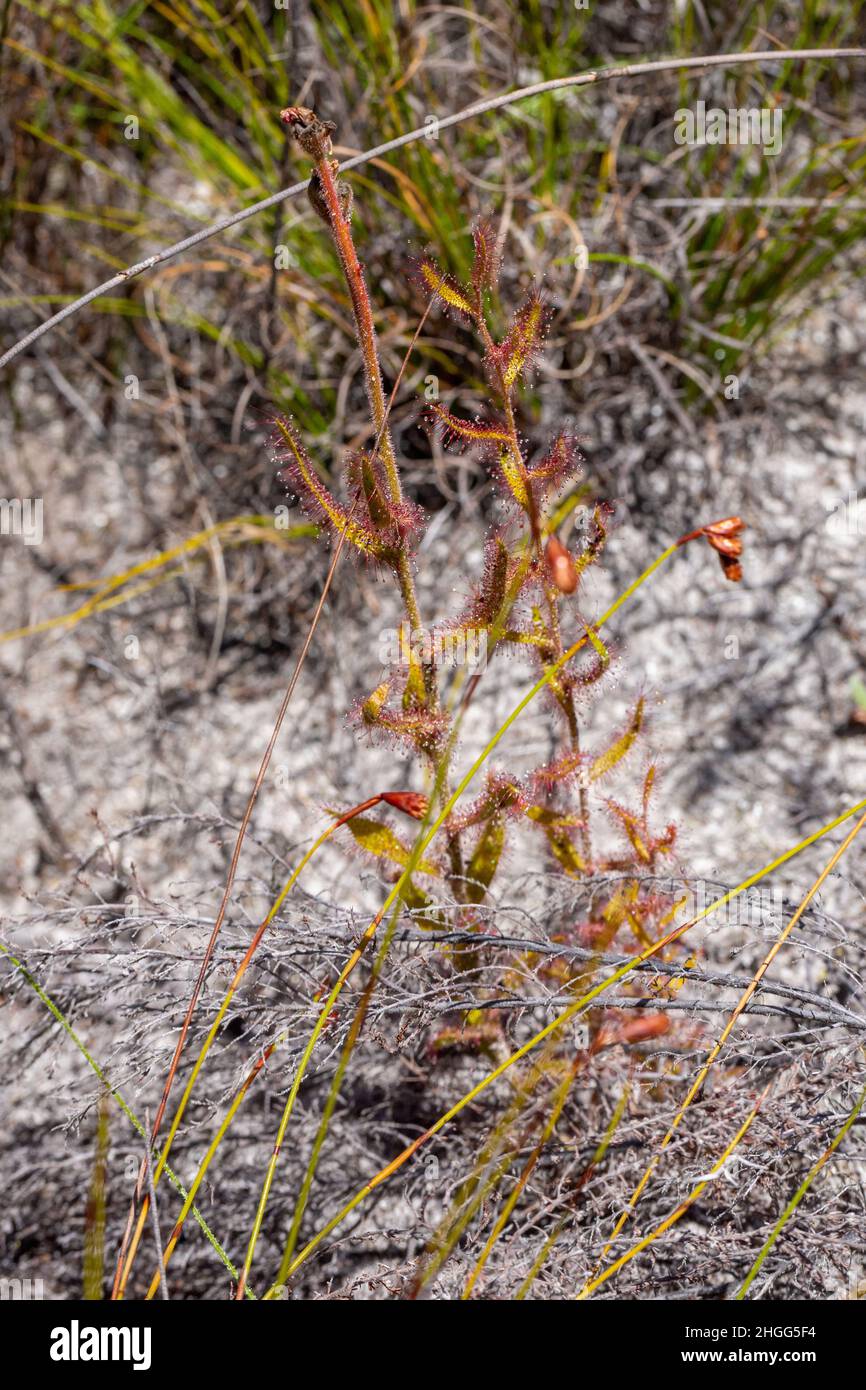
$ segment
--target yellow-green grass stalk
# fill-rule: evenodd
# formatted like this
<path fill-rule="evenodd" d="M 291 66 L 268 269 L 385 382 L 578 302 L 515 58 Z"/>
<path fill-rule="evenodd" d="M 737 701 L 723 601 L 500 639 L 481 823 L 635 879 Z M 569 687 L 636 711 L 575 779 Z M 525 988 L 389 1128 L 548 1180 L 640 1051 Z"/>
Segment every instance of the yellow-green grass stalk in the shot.
<path fill-rule="evenodd" d="M 223 1022 L 227 1011 L 256 951 L 269 927 L 304 868 L 343 821 L 339 818 L 329 824 L 298 863 L 254 935 L 218 1009 L 210 1029 L 199 1052 L 178 1105 L 153 1175 L 154 1187 L 158 1183 L 196 1081 Z M 139 1214 L 137 1227 L 129 1248 L 118 1286 L 121 1298 L 129 1277 L 141 1237 L 148 1209 L 148 1199 L 145 1195 Z M 228 1120 L 221 1128 L 206 1157 L 209 1163 L 256 1074 L 255 1070 L 241 1088 L 230 1111 Z M 197 1183 L 201 1180 L 204 1171 L 200 1168 Z"/>
<path fill-rule="evenodd" d="M 680 547 L 681 541 L 676 541 L 666 548 L 618 597 L 593 626 L 592 635 L 589 630 L 552 663 L 511 712 L 470 767 L 428 828 L 426 816 L 412 849 L 407 865 L 342 970 L 321 1011 L 299 1061 L 298 1070 L 287 1098 L 265 1179 L 249 1242 L 245 1270 L 250 1268 L 283 1140 L 299 1090 L 319 1037 L 342 989 L 373 939 L 386 912 L 394 906 L 397 911 L 407 884 L 422 855 L 450 814 L 460 797 L 510 728 L 537 695 L 573 657 L 589 643 L 595 646 L 598 641 L 596 634 L 624 604 Z M 445 758 L 437 771 L 437 790 L 441 789 Z M 669 938 L 662 938 L 657 947 L 665 945 Z M 239 1295 L 243 1292 L 244 1280 L 242 1276 Z"/>
<path fill-rule="evenodd" d="M 363 1027 L 370 1001 L 389 950 L 399 918 L 399 905 L 396 906 L 353 1017 L 325 1102 L 308 1163 L 295 1206 L 288 1236 L 276 1282 L 280 1284 L 283 1270 L 288 1268 L 297 1240 L 301 1223 L 318 1166 L 319 1160 L 346 1071 Z"/>
<path fill-rule="evenodd" d="M 147 1129 L 135 1114 L 121 1092 L 110 1081 L 107 1074 L 75 1031 L 63 1012 L 21 960 L 16 957 L 8 944 L 0 939 L 0 953 L 5 955 L 13 969 L 17 970 L 61 1027 L 82 1055 L 102 1085 L 119 1107 L 137 1133 L 147 1142 L 148 1138 Z M 238 1278 L 238 1271 L 199 1210 L 194 1205 L 191 1209 L 194 1218 L 225 1267 L 233 1278 Z M 182 1198 L 186 1197 L 186 1189 L 175 1172 L 166 1163 L 165 1171 L 169 1181 Z"/>
<path fill-rule="evenodd" d="M 109 1124 L 110 1118 L 110 1097 L 107 1090 L 101 1094 L 97 1109 L 96 1147 L 85 1212 L 83 1279 L 83 1300 L 88 1301 L 102 1301 L 104 1292 L 103 1285 L 105 1258 L 106 1188 L 107 1166 L 110 1142 Z"/>
<path fill-rule="evenodd" d="M 431 1126 L 360 1188 L 352 1198 L 307 1244 L 293 1261 L 288 1271 L 290 1277 L 320 1245 L 364 1199 L 402 1167 L 427 1142 L 439 1132 L 491 1085 L 542 1042 L 569 1022 L 575 1015 L 653 956 L 681 937 L 688 930 L 846 821 L 866 808 L 866 798 L 780 855 L 704 908 L 697 916 L 686 921 L 631 959 L 574 1002 L 465 1094 Z M 273 1287 L 264 1297 L 273 1297 Z M 308 1042 L 307 1052 L 313 1050 Z"/>
<path fill-rule="evenodd" d="M 417 1296 L 441 1268 L 488 1196 L 497 1190 L 513 1161 L 521 1142 L 520 1137 L 510 1143 L 516 1123 L 548 1073 L 553 1047 L 552 1042 L 526 1076 L 516 1082 L 517 1089 L 504 1113 L 487 1140 L 469 1176 L 461 1185 L 449 1211 L 440 1223 L 439 1228 L 427 1247 L 428 1259 L 413 1283 L 413 1296 Z"/>
<path fill-rule="evenodd" d="M 371 995 L 388 954 L 399 919 L 402 897 L 402 892 L 395 901 L 387 930 L 373 966 L 370 980 L 361 997 L 334 1077 L 329 1088 L 316 1137 L 296 1204 L 276 1283 L 281 1283 L 291 1262 L 300 1227 L 332 1116 L 345 1074 L 362 1027 Z M 507 618 L 532 557 L 531 541 L 527 539 L 513 579 L 492 627 L 487 644 L 488 662 L 504 631 Z M 438 800 L 447 781 L 448 771 L 471 693 L 470 684 L 459 710 L 444 754 L 437 767 L 432 795 L 419 834 L 423 833 L 429 822 L 431 810 Z M 461 683 L 457 681 L 453 695 L 453 701 L 459 700 Z M 420 862 L 420 854 L 411 861 L 413 865 Z"/>
<path fill-rule="evenodd" d="M 588 1165 L 584 1170 L 577 1185 L 577 1190 L 581 1189 L 604 1158 L 616 1131 L 625 1113 L 631 1093 L 631 1083 L 628 1083 L 624 1088 L 600 1142 Z M 526 1277 L 515 1296 L 516 1301 L 522 1301 L 540 1272 L 557 1240 L 572 1218 L 570 1211 L 559 1220 L 544 1242 Z"/>
<path fill-rule="evenodd" d="M 272 735 L 271 747 L 278 734 L 296 680 L 317 625 L 320 613 L 346 539 L 346 534 L 344 530 L 340 536 L 315 616 L 293 677 L 290 683 Z M 379 802 L 382 798 L 378 794 L 361 805 L 338 817 L 315 845 L 287 883 L 282 893 L 269 914 L 269 919 L 275 914 L 302 869 L 326 838 L 340 826 L 368 807 Z M 388 419 L 410 355 L 427 319 L 431 305 L 429 303 L 418 324 L 396 379 L 379 425 L 373 453 L 377 453 L 385 433 Z M 122 1297 L 140 1241 L 147 1209 L 147 1197 L 145 1197 L 137 1226 L 127 1253 L 122 1252 L 116 1280 L 116 1296 Z M 201 968 L 200 983 L 214 946 L 221 923 L 233 875 L 231 870 L 213 933 Z M 232 1121 L 255 1075 L 255 1070 L 241 1092 L 234 1107 L 208 1153 L 207 1159 L 209 1163 Z M 167 1102 L 172 1077 L 179 1058 L 184 1036 L 196 1001 L 197 991 L 189 1007 L 183 1033 L 170 1070 L 162 1104 Z M 257 784 L 247 808 L 247 818 L 251 813 L 260 780 L 264 775 L 269 757 L 269 751 L 261 767 Z M 268 924 L 267 920 L 262 925 L 248 953 L 248 959 L 252 955 Z M 239 856 L 243 830 L 235 849 L 234 866 Z M 246 1293 L 246 1276 L 241 1279 L 241 1292 Z"/>
<path fill-rule="evenodd" d="M 555 1091 L 553 1105 L 542 1134 L 533 1149 L 512 1189 L 464 1286 L 461 1299 L 465 1301 L 471 1297 L 472 1291 L 487 1262 L 495 1244 L 505 1227 L 537 1163 L 546 1144 L 553 1134 L 580 1068 L 581 1057 L 579 1053 L 573 1060 L 565 1076 Z"/>
<path fill-rule="evenodd" d="M 739 1018 L 746 1008 L 771 964 L 805 911 L 808 905 L 866 823 L 865 810 L 844 840 L 837 848 L 808 891 L 768 952 L 741 996 L 719 1037 L 711 1049 L 696 1078 L 678 1109 L 672 1122 L 615 1225 L 613 1230 L 599 1257 L 598 1265 L 605 1259 L 618 1235 L 633 1212 L 643 1192 L 690 1105 L 701 1090 L 710 1072 Z"/>
<path fill-rule="evenodd" d="M 586 632 L 552 664 L 516 706 L 489 741 L 442 807 L 430 826 L 425 830 L 426 818 L 413 847 L 406 867 L 347 961 L 326 1000 L 305 1047 L 282 1115 L 253 1225 L 243 1274 L 239 1284 L 238 1297 L 243 1295 L 246 1276 L 251 1265 L 284 1136 L 302 1082 L 317 1042 L 340 993 L 374 937 L 386 913 L 401 901 L 402 896 L 422 855 L 450 814 L 460 797 L 510 728 L 537 695 L 574 656 L 591 641 Z M 617 598 L 593 627 L 596 631 L 678 550 L 678 542 L 673 542 Z M 438 776 L 444 775 L 441 764 Z"/>
<path fill-rule="evenodd" d="M 376 984 L 377 974 L 373 971 L 365 986 L 342 1049 L 335 1075 L 329 1088 L 308 1163 L 295 1204 L 287 1240 L 276 1282 L 280 1286 L 291 1262 L 309 1197 L 318 1167 L 319 1160 L 346 1071 L 365 1020 L 370 999 Z"/>
<path fill-rule="evenodd" d="M 577 1296 L 579 1301 L 586 1298 L 636 1256 L 642 1252 L 675 1224 L 690 1208 L 717 1174 L 721 1171 L 744 1137 L 756 1117 L 769 1088 L 769 1085 L 761 1094 L 740 1128 L 731 1140 L 707 1176 L 695 1186 L 687 1198 L 651 1232 L 584 1286 Z"/>
<path fill-rule="evenodd" d="M 815 1178 L 837 1149 L 856 1120 L 866 1099 L 866 1088 L 864 1088 L 849 1116 L 829 1146 L 815 1163 L 783 1211 L 740 1288 L 735 1296 L 735 1300 L 743 1300 L 774 1244 L 811 1186 Z"/>
<path fill-rule="evenodd" d="M 318 528 L 312 523 L 304 523 L 282 531 L 275 528 L 271 516 L 249 515 L 231 518 L 213 525 L 188 538 L 183 542 L 106 579 L 90 580 L 59 586 L 57 592 L 70 592 L 93 588 L 98 590 L 73 612 L 42 620 L 28 626 L 0 633 L 0 643 L 24 638 L 62 627 L 73 627 L 94 614 L 121 605 L 137 595 L 148 591 L 164 580 L 178 577 L 185 572 L 181 567 L 171 569 L 157 579 L 135 585 L 129 583 L 133 579 L 170 565 L 172 561 L 193 554 L 216 538 L 238 544 L 248 541 L 256 543 L 270 542 L 277 544 L 318 535 Z"/>
<path fill-rule="evenodd" d="M 159 1289 L 163 1273 L 169 1262 L 180 1237 L 186 1219 L 193 1206 L 195 1196 L 219 1147 L 254 1081 L 273 1053 L 287 1036 L 284 1031 L 276 1040 L 264 1048 L 236 1094 L 213 1138 L 184 1199 L 183 1205 L 162 1255 L 162 1264 L 153 1277 L 145 1299 L 152 1300 Z"/>

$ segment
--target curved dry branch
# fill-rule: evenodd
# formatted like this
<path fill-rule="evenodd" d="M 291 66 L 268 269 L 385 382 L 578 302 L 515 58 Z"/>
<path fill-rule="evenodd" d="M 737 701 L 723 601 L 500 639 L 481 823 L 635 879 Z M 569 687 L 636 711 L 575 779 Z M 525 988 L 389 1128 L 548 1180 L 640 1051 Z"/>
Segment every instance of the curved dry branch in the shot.
<path fill-rule="evenodd" d="M 746 52 L 660 60 L 609 67 L 533 84 L 474 103 L 460 111 L 437 121 L 440 132 L 466 120 L 547 92 L 612 80 L 687 69 L 702 69 L 753 63 L 866 57 L 866 47 Z M 51 330 L 101 296 L 183 252 L 304 191 L 308 182 L 304 180 L 274 194 L 122 270 L 34 328 L 0 357 L 0 368 L 4 367 Z M 347 171 L 428 136 L 430 128 L 424 125 L 352 157 L 341 164 L 341 171 Z"/>

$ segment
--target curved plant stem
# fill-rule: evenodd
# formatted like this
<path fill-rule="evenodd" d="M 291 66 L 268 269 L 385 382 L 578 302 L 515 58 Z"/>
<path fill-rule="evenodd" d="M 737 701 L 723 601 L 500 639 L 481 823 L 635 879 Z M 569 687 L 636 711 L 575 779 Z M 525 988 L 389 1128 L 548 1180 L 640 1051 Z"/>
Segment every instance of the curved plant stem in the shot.
<path fill-rule="evenodd" d="M 186 1196 L 181 1210 L 161 1258 L 161 1262 L 153 1277 L 145 1299 L 152 1300 L 164 1280 L 165 1271 L 179 1239 L 196 1194 L 215 1154 L 253 1083 L 283 1039 L 282 1035 L 263 1050 L 239 1089 L 220 1125 L 202 1161 Z M 239 1277 L 238 1272 L 234 1270 L 235 1278 Z"/>
<path fill-rule="evenodd" d="M 547 1143 L 554 1131 L 579 1070 L 583 1058 L 579 1053 L 571 1064 L 565 1077 L 555 1092 L 553 1105 L 542 1134 L 533 1149 L 510 1193 L 466 1282 L 461 1297 L 465 1301 L 471 1297 L 472 1291 L 487 1262 L 495 1244 L 506 1225 Z"/>
<path fill-rule="evenodd" d="M 410 1298 L 417 1298 L 447 1260 L 488 1197 L 497 1191 L 523 1142 L 529 1126 L 515 1139 L 515 1128 L 523 1112 L 535 1099 L 553 1061 L 555 1042 L 552 1038 L 540 1057 L 535 1059 L 524 1075 L 518 1075 L 513 1082 L 514 1094 L 493 1130 L 488 1135 L 470 1173 L 460 1184 L 450 1206 L 427 1245 L 427 1259 L 419 1268 L 410 1286 Z"/>
<path fill-rule="evenodd" d="M 219 1008 L 190 1074 L 153 1174 L 154 1185 L 158 1183 L 197 1078 L 220 1028 L 232 999 L 248 968 L 251 961 L 267 930 L 303 869 L 320 847 L 342 822 L 342 818 L 327 827 L 304 856 L 289 878 L 265 918 L 256 931 Z M 149 1195 L 145 1192 L 133 1238 L 129 1243 L 125 1257 L 119 1261 L 113 1298 L 123 1297 L 144 1228 L 150 1200 Z"/>
<path fill-rule="evenodd" d="M 377 804 L 381 797 L 375 796 L 335 819 L 317 838 L 295 868 L 254 935 L 222 1001 L 192 1069 L 167 1136 L 163 1150 L 153 1174 L 153 1185 L 158 1182 L 196 1081 L 218 1033 L 233 998 L 264 936 L 304 868 L 335 831 L 355 816 Z M 197 1189 L 220 1142 L 262 1065 L 257 1065 L 241 1087 L 225 1122 L 221 1127 L 198 1172 L 192 1191 Z M 137 1230 L 136 1246 L 131 1249 L 123 1279 L 125 1286 L 131 1266 L 131 1259 L 139 1240 L 146 1208 L 143 1207 Z M 166 1259 L 177 1242 L 184 1219 L 189 1209 L 188 1204 L 181 1214 L 172 1237 Z M 275 1048 L 276 1042 L 263 1054 L 262 1063 Z"/>
<path fill-rule="evenodd" d="M 574 1189 L 574 1196 L 584 1186 L 598 1165 L 603 1160 L 614 1134 L 625 1112 L 631 1092 L 631 1081 L 625 1086 L 599 1145 L 580 1177 Z M 523 1300 L 548 1257 L 550 1251 L 563 1230 L 572 1218 L 570 1211 L 558 1221 L 546 1239 L 529 1272 L 515 1296 L 516 1301 Z"/>
<path fill-rule="evenodd" d="M 319 529 L 312 523 L 303 523 L 281 532 L 275 529 L 272 518 L 260 515 L 244 515 L 225 520 L 197 533 L 181 543 L 108 578 L 58 586 L 57 592 L 71 592 L 89 588 L 96 591 L 81 606 L 72 612 L 45 619 L 27 626 L 0 633 L 0 643 L 28 637 L 60 627 L 73 627 L 93 614 L 121 604 L 151 587 L 153 580 L 137 585 L 130 585 L 129 580 L 165 567 L 173 561 L 194 553 L 218 537 L 222 540 L 236 532 L 238 544 L 244 540 L 282 544 L 290 540 L 316 536 Z M 179 576 L 185 571 L 179 566 L 159 578 L 173 578 Z"/>
<path fill-rule="evenodd" d="M 336 547 L 320 599 L 303 647 L 286 690 L 270 737 L 259 767 L 237 836 L 224 889 L 212 932 L 202 959 L 166 1079 L 153 1126 L 154 1141 L 164 1116 L 190 1026 L 223 923 L 239 862 L 243 844 L 257 798 L 264 781 L 287 711 L 316 629 L 346 537 L 341 536 Z M 119 1252 L 112 1299 L 122 1299 L 144 1226 L 149 1199 L 144 1190 L 145 1168 L 142 1163 L 133 1197 L 126 1228 Z M 130 1246 L 130 1239 L 136 1206 L 140 1200 L 141 1204 L 137 1226 Z"/>
<path fill-rule="evenodd" d="M 339 535 L 318 604 L 304 643 L 285 693 L 252 789 L 237 836 L 228 873 L 216 919 L 198 974 L 166 1080 L 153 1128 L 154 1140 L 163 1118 L 193 1015 L 224 919 L 243 844 L 255 804 L 262 786 L 293 694 L 323 611 L 326 598 L 346 542 L 346 530 Z M 137 1227 L 130 1243 L 136 1203 L 142 1197 L 145 1172 L 142 1164 L 118 1258 L 112 1298 L 122 1298 L 140 1240 L 147 1212 L 148 1196 L 144 1194 Z M 432 298 L 426 306 L 401 363 L 370 456 L 375 459 L 387 427 L 387 421 L 410 358 L 433 304 Z M 163 1156 L 167 1156 L 170 1141 Z"/>
<path fill-rule="evenodd" d="M 13 953 L 8 944 L 0 940 L 0 951 L 28 984 L 77 1048 L 104 1087 L 106 1092 L 117 1104 L 132 1126 L 147 1143 L 148 1136 L 147 1129 L 134 1113 L 122 1094 L 110 1081 L 105 1071 L 95 1059 L 75 1031 L 62 1011 L 24 964 Z M 238 1277 L 237 1269 L 197 1208 L 190 1203 L 193 1216 L 225 1267 L 234 1278 Z M 179 1178 L 169 1166 L 165 1164 L 165 1172 L 171 1184 L 185 1200 L 187 1193 Z"/>
<path fill-rule="evenodd" d="M 323 153 L 315 162 L 316 175 L 327 215 L 326 219 L 336 247 L 350 294 L 364 366 L 365 377 L 373 422 L 392 500 L 399 504 L 402 500 L 402 488 L 388 422 L 388 416 L 380 367 L 378 347 L 369 295 L 352 236 L 350 218 L 344 209 L 331 161 Z M 405 544 L 400 544 L 396 569 L 399 586 L 413 633 L 421 631 L 421 620 L 410 559 Z"/>

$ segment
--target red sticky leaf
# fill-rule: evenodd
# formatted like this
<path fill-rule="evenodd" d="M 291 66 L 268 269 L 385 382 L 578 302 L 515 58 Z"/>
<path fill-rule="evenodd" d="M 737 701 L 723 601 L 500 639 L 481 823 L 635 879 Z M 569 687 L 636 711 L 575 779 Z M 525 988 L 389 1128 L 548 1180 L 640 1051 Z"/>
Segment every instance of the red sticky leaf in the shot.
<path fill-rule="evenodd" d="M 473 240 L 475 252 L 472 275 L 473 288 L 479 297 L 485 290 L 494 288 L 498 279 L 500 262 L 500 257 L 496 235 L 492 226 L 487 221 L 479 221 L 473 229 Z"/>

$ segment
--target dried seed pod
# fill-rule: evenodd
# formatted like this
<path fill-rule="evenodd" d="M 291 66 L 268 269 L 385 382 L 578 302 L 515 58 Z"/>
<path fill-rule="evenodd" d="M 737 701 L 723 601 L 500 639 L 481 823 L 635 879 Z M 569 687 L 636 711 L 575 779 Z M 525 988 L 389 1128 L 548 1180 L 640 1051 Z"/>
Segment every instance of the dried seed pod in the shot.
<path fill-rule="evenodd" d="M 554 534 L 550 534 L 545 546 L 545 559 L 549 574 L 554 584 L 562 593 L 569 594 L 573 593 L 577 587 L 578 579 L 576 567 L 570 554 Z"/>
<path fill-rule="evenodd" d="M 330 225 L 332 221 L 332 208 L 327 198 L 319 170 L 318 167 L 312 171 L 307 189 L 307 196 L 311 205 L 323 221 Z M 351 220 L 353 197 L 351 188 L 345 181 L 339 180 L 334 185 L 342 218 L 347 222 Z M 333 175 L 337 173 L 339 165 L 337 160 L 330 160 L 326 162 Z"/>
<path fill-rule="evenodd" d="M 314 160 L 329 156 L 332 150 L 331 134 L 337 128 L 333 122 L 320 120 L 311 109 L 298 106 L 286 108 L 280 112 L 280 118 L 307 154 Z"/>
<path fill-rule="evenodd" d="M 307 196 L 311 205 L 319 217 L 328 224 L 330 217 L 330 213 L 318 171 L 314 169 L 307 187 Z"/>

